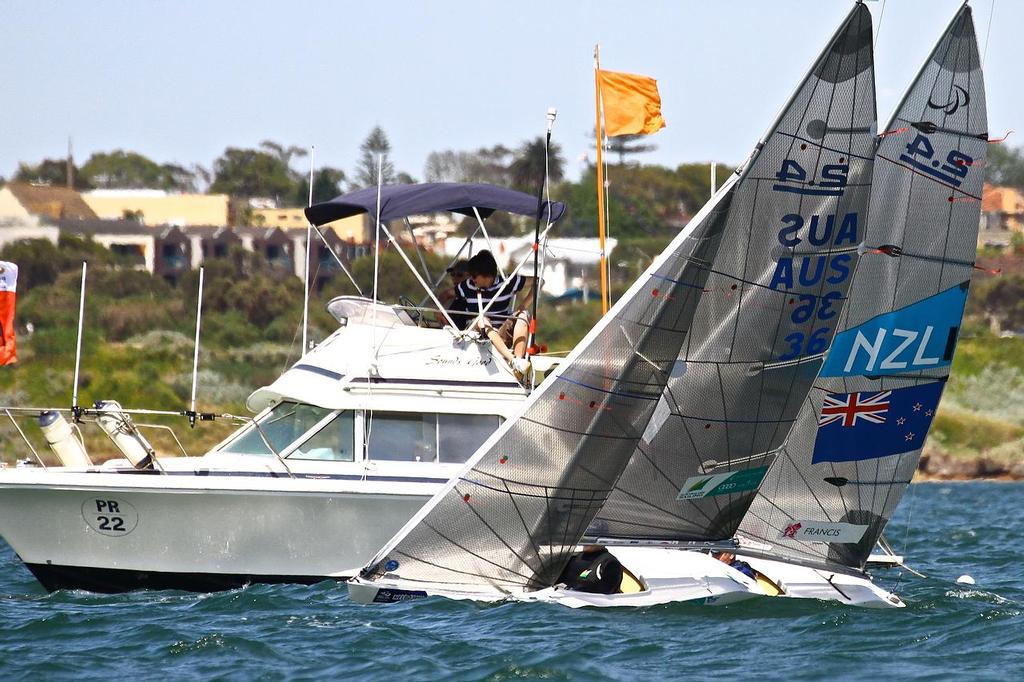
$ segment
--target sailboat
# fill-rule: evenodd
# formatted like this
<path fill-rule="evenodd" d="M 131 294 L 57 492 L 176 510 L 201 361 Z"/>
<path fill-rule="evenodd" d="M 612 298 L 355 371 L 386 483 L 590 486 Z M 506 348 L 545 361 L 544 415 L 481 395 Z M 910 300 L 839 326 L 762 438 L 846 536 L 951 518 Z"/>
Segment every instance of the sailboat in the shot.
<path fill-rule="evenodd" d="M 949 374 L 975 260 L 984 169 L 988 140 L 984 86 L 971 9 L 965 4 L 957 13 L 904 96 L 878 144 L 866 244 L 832 348 L 786 442 L 740 526 L 737 539 L 750 564 L 787 585 L 786 595 L 851 601 L 851 594 L 830 584 L 829 576 L 863 572 L 871 553 L 911 481 Z"/>
<path fill-rule="evenodd" d="M 348 586 L 355 601 L 389 602 L 431 595 L 480 600 L 540 600 L 575 606 L 643 605 L 694 600 L 725 602 L 765 593 L 756 580 L 709 555 L 671 549 L 681 535 L 677 527 L 666 526 L 661 507 L 737 494 L 744 511 L 816 377 L 845 299 L 867 209 L 876 129 L 870 13 L 859 3 L 850 12 L 741 171 L 732 177 L 511 419 L 482 445 L 461 471 L 376 556 Z M 701 484 L 681 479 L 670 485 L 638 489 L 633 497 L 652 502 L 623 512 L 624 481 L 669 479 L 646 445 L 683 393 L 688 410 L 675 413 L 692 428 L 680 443 L 723 460 Z M 561 573 L 596 518 L 598 531 L 621 540 L 614 549 L 629 579 L 616 594 L 592 594 L 558 587 Z M 727 538 L 742 518 L 741 510 L 719 525 Z"/>

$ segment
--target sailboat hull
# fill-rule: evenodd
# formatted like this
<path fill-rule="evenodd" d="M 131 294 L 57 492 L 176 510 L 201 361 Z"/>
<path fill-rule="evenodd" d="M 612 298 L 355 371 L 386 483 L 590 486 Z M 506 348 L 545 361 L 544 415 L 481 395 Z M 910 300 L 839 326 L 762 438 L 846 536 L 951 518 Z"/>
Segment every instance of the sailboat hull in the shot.
<path fill-rule="evenodd" d="M 610 594 L 595 594 L 555 587 L 532 591 L 505 591 L 480 585 L 415 584 L 386 578 L 372 581 L 356 578 L 348 582 L 350 599 L 358 603 L 390 603 L 434 596 L 458 600 L 470 600 L 484 602 L 511 601 L 549 603 L 573 608 L 646 607 L 672 603 L 687 603 L 723 605 L 766 595 L 755 581 L 729 566 L 707 555 L 660 547 L 609 547 L 609 549 L 637 579 L 643 589 L 633 592 Z"/>

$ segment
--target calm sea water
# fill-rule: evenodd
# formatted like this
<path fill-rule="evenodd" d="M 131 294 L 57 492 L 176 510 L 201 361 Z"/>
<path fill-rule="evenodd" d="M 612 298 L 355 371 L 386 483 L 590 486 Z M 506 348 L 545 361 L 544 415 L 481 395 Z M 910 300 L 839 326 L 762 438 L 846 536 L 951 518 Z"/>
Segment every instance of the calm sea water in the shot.
<path fill-rule="evenodd" d="M 344 586 L 327 582 L 314 586 L 257 586 L 208 596 L 164 591 L 102 597 L 77 591 L 46 595 L 5 544 L 0 547 L 0 671 L 5 679 L 323 678 L 410 679 L 569 679 L 580 678 L 851 679 L 1023 679 L 1024 667 L 1024 484 L 979 482 L 913 485 L 887 535 L 899 551 L 905 548 L 913 566 L 930 577 L 922 579 L 891 572 L 878 575 L 883 586 L 896 589 L 909 605 L 908 609 L 876 611 L 807 600 L 762 599 L 731 606 L 709 607 L 678 605 L 643 609 L 572 610 L 552 605 L 522 604 L 483 606 L 436 599 L 386 606 L 361 606 L 349 602 Z M 977 579 L 973 587 L 954 582 L 964 572 Z"/>

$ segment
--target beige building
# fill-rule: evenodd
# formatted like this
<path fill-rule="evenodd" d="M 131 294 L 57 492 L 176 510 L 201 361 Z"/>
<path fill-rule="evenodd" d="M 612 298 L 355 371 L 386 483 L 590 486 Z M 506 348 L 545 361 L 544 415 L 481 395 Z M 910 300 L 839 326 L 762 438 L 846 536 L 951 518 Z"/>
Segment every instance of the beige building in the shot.
<path fill-rule="evenodd" d="M 224 194 L 174 194 L 159 190 L 94 190 L 82 194 L 82 199 L 100 219 L 113 220 L 132 218 L 150 226 L 163 225 L 182 226 L 205 225 L 228 225 L 228 196 Z"/>
<path fill-rule="evenodd" d="M 80 194 L 75 190 L 63 187 L 12 182 L 0 189 L 0 217 L 18 219 L 29 221 L 36 219 L 53 221 L 68 219 L 96 219 L 97 215 L 82 199 Z"/>
<path fill-rule="evenodd" d="M 305 229 L 308 224 L 303 208 L 257 208 L 252 211 L 253 223 L 259 227 L 274 228 L 280 228 L 284 230 L 297 229 Z M 367 230 L 368 221 L 365 213 L 331 222 L 320 227 L 322 231 L 331 230 L 343 241 L 352 241 L 360 244 L 368 241 Z"/>

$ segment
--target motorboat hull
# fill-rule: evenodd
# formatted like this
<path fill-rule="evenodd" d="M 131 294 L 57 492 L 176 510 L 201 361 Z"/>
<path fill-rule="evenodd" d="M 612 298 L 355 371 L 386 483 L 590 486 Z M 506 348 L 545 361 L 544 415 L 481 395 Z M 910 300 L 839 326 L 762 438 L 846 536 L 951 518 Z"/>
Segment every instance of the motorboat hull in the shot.
<path fill-rule="evenodd" d="M 19 471 L 6 470 L 0 478 L 0 533 L 47 590 L 82 589 L 99 592 L 118 592 L 142 588 L 205 591 L 229 589 L 252 583 L 311 583 L 330 579 L 343 580 L 353 575 L 422 506 L 438 483 L 407 483 L 251 476 L 239 471 L 232 475 L 126 475 L 122 473 L 72 473 L 36 472 L 18 477 Z"/>

